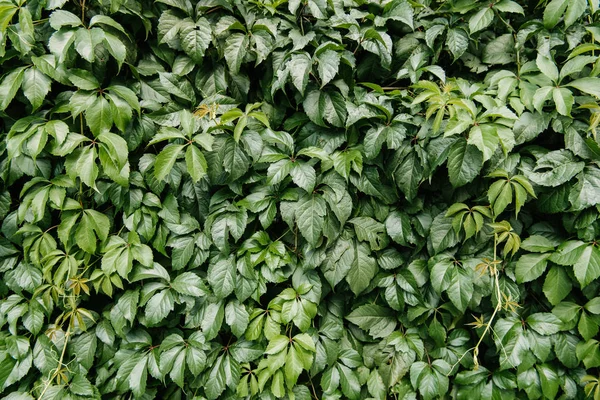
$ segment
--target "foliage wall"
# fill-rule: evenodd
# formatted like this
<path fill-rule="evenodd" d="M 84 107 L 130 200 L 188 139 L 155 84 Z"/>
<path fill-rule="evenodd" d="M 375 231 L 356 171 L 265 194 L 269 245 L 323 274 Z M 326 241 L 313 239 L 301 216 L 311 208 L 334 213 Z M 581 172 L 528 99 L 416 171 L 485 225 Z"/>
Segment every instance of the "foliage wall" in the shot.
<path fill-rule="evenodd" d="M 600 292 L 600 147 L 596 132 L 599 121 L 600 27 L 596 0 L 511 1 L 430 0 L 200 0 L 0 0 L 1 75 L 0 216 L 0 389 L 7 399 L 424 399 L 567 399 L 600 398 L 598 385 Z"/>

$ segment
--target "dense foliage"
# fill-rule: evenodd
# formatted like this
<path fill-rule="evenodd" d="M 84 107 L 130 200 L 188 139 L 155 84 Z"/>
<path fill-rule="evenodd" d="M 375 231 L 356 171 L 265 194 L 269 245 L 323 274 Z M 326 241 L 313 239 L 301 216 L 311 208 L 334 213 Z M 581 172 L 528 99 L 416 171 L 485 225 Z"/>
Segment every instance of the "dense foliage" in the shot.
<path fill-rule="evenodd" d="M 181 399 L 432 399 L 599 398 L 600 326 L 600 143 L 595 133 L 600 120 L 600 27 L 597 0 L 511 1 L 431 0 L 199 0 L 0 0 L 0 106 L 2 123 L 0 153 L 0 325 L 0 391 L 10 399 Z"/>

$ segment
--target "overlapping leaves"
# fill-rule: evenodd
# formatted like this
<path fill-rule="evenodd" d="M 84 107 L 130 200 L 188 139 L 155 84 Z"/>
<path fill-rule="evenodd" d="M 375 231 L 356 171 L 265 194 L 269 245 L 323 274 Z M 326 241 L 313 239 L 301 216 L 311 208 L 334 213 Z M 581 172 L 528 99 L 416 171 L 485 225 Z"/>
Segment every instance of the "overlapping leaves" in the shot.
<path fill-rule="evenodd" d="M 120 398 L 384 399 L 389 398 L 600 398 L 599 298 L 600 258 L 600 142 L 596 136 L 600 113 L 598 5 L 594 2 L 553 0 L 536 5 L 508 0 L 488 2 L 391 0 L 378 3 L 309 1 L 272 2 L 159 0 L 86 2 L 1 0 L 0 5 L 0 115 L 2 122 L 0 153 L 0 295 L 0 389 L 7 399 Z"/>

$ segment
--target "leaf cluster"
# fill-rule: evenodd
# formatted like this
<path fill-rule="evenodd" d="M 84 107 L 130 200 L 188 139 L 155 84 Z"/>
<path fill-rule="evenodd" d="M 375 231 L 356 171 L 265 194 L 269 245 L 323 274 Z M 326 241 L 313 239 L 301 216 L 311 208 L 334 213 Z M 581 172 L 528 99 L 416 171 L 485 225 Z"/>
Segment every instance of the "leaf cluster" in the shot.
<path fill-rule="evenodd" d="M 7 399 L 329 399 L 600 399 L 600 139 L 596 136 L 600 118 L 600 17 L 597 0 L 503 1 L 423 0 L 199 0 L 0 0 L 0 393 Z"/>

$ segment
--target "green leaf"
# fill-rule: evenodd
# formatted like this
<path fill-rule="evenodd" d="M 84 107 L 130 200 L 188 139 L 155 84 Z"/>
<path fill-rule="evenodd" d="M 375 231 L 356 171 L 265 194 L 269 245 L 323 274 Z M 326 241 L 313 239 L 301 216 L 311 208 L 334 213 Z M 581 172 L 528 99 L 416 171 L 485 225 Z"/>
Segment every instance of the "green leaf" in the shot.
<path fill-rule="evenodd" d="M 483 7 L 469 19 L 469 29 L 471 34 L 475 33 L 484 29 L 488 27 L 492 22 L 494 18 L 494 13 L 490 7 Z"/>
<path fill-rule="evenodd" d="M 227 64 L 231 73 L 236 74 L 239 72 L 242 63 L 245 57 L 247 52 L 247 48 L 249 44 L 249 40 L 247 35 L 239 33 L 234 33 L 229 36 L 226 40 L 225 48 L 224 53 Z"/>
<path fill-rule="evenodd" d="M 25 67 L 21 67 L 13 70 L 4 77 L 0 86 L 0 110 L 5 110 L 9 105 L 15 96 L 18 90 L 21 86 L 24 79 L 24 75 Z"/>
<path fill-rule="evenodd" d="M 311 90 L 306 96 L 303 103 L 304 109 L 311 121 L 320 126 L 326 126 L 326 122 L 336 127 L 344 127 L 347 116 L 347 112 L 345 102 L 340 93 L 336 91 L 329 91 Z"/>
<path fill-rule="evenodd" d="M 307 240 L 309 244 L 315 247 L 320 240 L 326 213 L 326 204 L 323 198 L 317 194 L 309 194 L 302 197 L 296 206 L 295 213 L 296 222 L 303 237 Z"/>
<path fill-rule="evenodd" d="M 184 272 L 176 277 L 171 283 L 171 287 L 180 294 L 197 297 L 205 296 L 207 293 L 206 288 L 202 279 L 195 274 L 191 272 Z"/>
<path fill-rule="evenodd" d="M 369 334 L 375 338 L 385 337 L 392 333 L 396 327 L 397 322 L 392 311 L 384 307 L 372 304 L 367 304 L 357 308 L 347 315 L 346 319 L 354 324 L 358 325 L 362 329 L 369 332 Z"/>
<path fill-rule="evenodd" d="M 210 24 L 205 18 L 201 18 L 196 21 L 195 26 L 183 29 L 180 33 L 181 39 L 181 46 L 184 52 L 192 58 L 197 63 L 202 63 L 204 55 L 210 44 L 212 36 L 212 32 Z"/>
<path fill-rule="evenodd" d="M 553 99 L 555 103 L 557 111 L 562 115 L 566 116 L 570 116 L 572 106 L 574 102 L 573 96 L 570 90 L 565 88 L 554 88 L 552 93 L 553 95 Z"/>
<path fill-rule="evenodd" d="M 234 291 L 236 282 L 236 265 L 234 256 L 230 256 L 229 258 L 222 258 L 215 263 L 210 265 L 208 271 L 208 281 L 212 288 L 215 294 L 219 299 L 223 299 Z"/>
<path fill-rule="evenodd" d="M 455 60 L 459 58 L 464 54 L 468 47 L 469 41 L 469 37 L 466 31 L 462 29 L 458 28 L 449 29 L 447 33 L 446 43 Z"/>
<path fill-rule="evenodd" d="M 578 176 L 578 181 L 571 189 L 569 193 L 569 201 L 572 206 L 572 210 L 576 211 L 585 209 L 594 206 L 600 202 L 600 169 L 596 167 L 588 166 Z"/>
<path fill-rule="evenodd" d="M 458 187 L 463 186 L 472 181 L 473 181 L 480 171 L 483 164 L 483 157 L 481 152 L 474 146 L 468 144 L 466 140 L 461 138 L 454 143 L 450 148 L 448 156 L 448 172 L 450 181 L 454 187 Z"/>
<path fill-rule="evenodd" d="M 31 103 L 33 110 L 37 110 L 42 104 L 47 95 L 50 90 L 51 83 L 51 79 L 41 72 L 36 67 L 32 67 L 24 71 L 22 86 L 23 88 L 23 93 Z"/>
<path fill-rule="evenodd" d="M 374 399 L 379 400 L 386 400 L 387 388 L 383 381 L 383 380 L 377 369 L 371 370 L 371 372 L 367 381 L 367 385 L 369 392 L 373 397 Z"/>
<path fill-rule="evenodd" d="M 86 112 L 86 123 L 94 135 L 97 136 L 102 133 L 109 130 L 112 126 L 113 122 L 113 115 L 108 101 L 102 96 L 98 96 L 91 106 Z"/>
<path fill-rule="evenodd" d="M 109 219 L 103 214 L 94 210 L 85 210 L 82 214 L 80 221 L 75 232 L 75 238 L 78 245 L 80 247 L 85 251 L 89 253 L 94 253 L 96 249 L 96 237 L 101 240 L 106 240 L 109 231 L 110 225 Z"/>
<path fill-rule="evenodd" d="M 565 85 L 566 86 L 573 87 L 579 90 L 584 93 L 592 95 L 600 98 L 600 83 L 598 79 L 590 77 L 585 77 L 587 78 L 582 78 L 572 81 Z"/>
<path fill-rule="evenodd" d="M 552 305 L 556 305 L 562 301 L 570 292 L 572 288 L 571 282 L 564 268 L 555 266 L 550 269 L 547 275 L 544 283 L 543 290 L 548 300 Z"/>
<path fill-rule="evenodd" d="M 557 150 L 548 153 L 538 159 L 535 167 L 528 177 L 533 182 L 539 185 L 555 187 L 560 185 L 568 181 L 577 174 L 583 170 L 585 163 L 577 160 L 569 150 Z"/>
<path fill-rule="evenodd" d="M 355 372 L 349 368 L 342 364 L 338 363 L 337 368 L 339 373 L 340 381 L 342 392 L 348 399 L 352 400 L 356 400 L 360 399 L 360 384 L 357 376 Z"/>
<path fill-rule="evenodd" d="M 383 224 L 369 217 L 358 217 L 347 221 L 354 225 L 355 230 L 358 240 L 363 241 L 368 241 L 372 250 L 381 250 L 386 243 L 385 229 Z"/>
<path fill-rule="evenodd" d="M 573 266 L 575 275 L 575 276 L 583 288 L 600 276 L 600 249 L 595 245 L 590 245 L 585 247 L 577 261 Z"/>
<path fill-rule="evenodd" d="M 546 6 L 544 10 L 543 17 L 543 21 L 545 29 L 551 29 L 556 25 L 566 9 L 569 2 L 565 0 L 551 0 Z"/>
<path fill-rule="evenodd" d="M 326 50 L 319 54 L 317 58 L 317 68 L 321 82 L 321 87 L 323 87 L 327 84 L 334 79 L 338 72 L 339 67 L 341 58 L 341 54 L 335 51 L 331 50 Z"/>
<path fill-rule="evenodd" d="M 377 261 L 370 255 L 369 248 L 366 244 L 362 243 L 356 244 L 355 242 L 354 249 L 354 259 L 346 277 L 346 279 L 353 293 L 357 295 L 363 292 L 370 285 L 371 281 L 375 276 L 377 272 Z"/>
<path fill-rule="evenodd" d="M 225 318 L 227 323 L 231 328 L 232 331 L 238 338 L 243 336 L 248 326 L 249 320 L 249 315 L 245 308 L 243 304 L 241 304 L 236 300 L 232 300 L 234 301 L 229 302 L 225 308 Z"/>
<path fill-rule="evenodd" d="M 455 231 L 452 225 L 452 219 L 445 216 L 445 213 L 441 213 L 436 216 L 432 223 L 429 238 L 432 247 L 435 254 L 439 253 L 448 248 L 455 246 L 459 240 Z"/>
<path fill-rule="evenodd" d="M 292 168 L 289 173 L 294 183 L 305 190 L 308 193 L 312 193 L 314 188 L 316 184 L 316 173 L 314 168 L 307 163 L 295 162 Z"/>
<path fill-rule="evenodd" d="M 597 336 L 600 329 L 598 325 L 597 320 L 584 311 L 582 312 L 577 326 L 578 330 L 584 340 L 589 340 Z"/>
<path fill-rule="evenodd" d="M 388 216 L 385 222 L 386 231 L 392 240 L 401 245 L 406 246 L 410 243 L 414 244 L 416 240 L 416 237 L 411 226 L 410 218 L 406 214 L 399 211 L 393 211 Z"/>
<path fill-rule="evenodd" d="M 515 273 L 518 283 L 528 282 L 536 279 L 542 275 L 546 269 L 550 253 L 543 253 L 541 254 L 526 254 L 520 257 L 516 264 Z"/>
<path fill-rule="evenodd" d="M 451 301 L 461 312 L 465 311 L 470 301 L 473 294 L 473 280 L 466 270 L 459 268 L 453 268 L 450 277 L 450 283 L 447 292 L 448 296 Z"/>
<path fill-rule="evenodd" d="M 416 153 L 412 152 L 404 158 L 404 159 L 394 172 L 394 176 L 396 180 L 396 183 L 405 195 L 407 200 L 412 201 L 417 196 L 418 188 L 423 178 L 423 167 L 419 158 Z"/>
<path fill-rule="evenodd" d="M 549 58 L 544 56 L 539 52 L 536 59 L 536 65 L 544 75 L 554 82 L 558 81 L 559 75 L 558 69 L 554 61 Z"/>
<path fill-rule="evenodd" d="M 166 319 L 170 312 L 172 312 L 174 308 L 174 298 L 172 293 L 168 288 L 155 294 L 147 303 L 145 309 L 145 313 L 146 323 L 151 326 L 159 324 L 162 321 Z"/>
<path fill-rule="evenodd" d="M 207 162 L 205 158 L 203 153 L 194 145 L 189 145 L 186 151 L 185 157 L 187 169 L 194 182 L 197 182 L 206 175 L 208 167 Z"/>
<path fill-rule="evenodd" d="M 312 69 L 312 61 L 310 57 L 305 53 L 297 54 L 292 56 L 288 64 L 289 73 L 291 77 L 291 81 L 298 91 L 303 95 L 309 80 L 309 74 Z"/>
<path fill-rule="evenodd" d="M 135 365 L 130 374 L 129 379 L 129 385 L 135 397 L 142 397 L 146 391 L 147 373 L 147 367 L 148 357 L 141 357 L 139 361 Z"/>
<path fill-rule="evenodd" d="M 550 313 L 537 313 L 529 315 L 526 320 L 527 324 L 535 331 L 541 335 L 550 335 L 556 333 L 560 330 L 561 325 L 561 321 L 554 315 Z"/>
<path fill-rule="evenodd" d="M 565 26 L 567 28 L 575 23 L 582 15 L 586 11 L 587 3 L 583 0 L 576 0 L 572 1 L 569 1 L 564 20 Z"/>
<path fill-rule="evenodd" d="M 185 145 L 178 145 L 170 144 L 163 149 L 158 155 L 155 162 L 154 166 L 154 170 L 155 176 L 157 180 L 164 180 L 166 176 L 170 173 L 178 157 L 182 151 Z M 193 171 L 194 174 L 198 173 L 198 171 Z M 186 162 L 188 157 L 186 153 Z"/>

